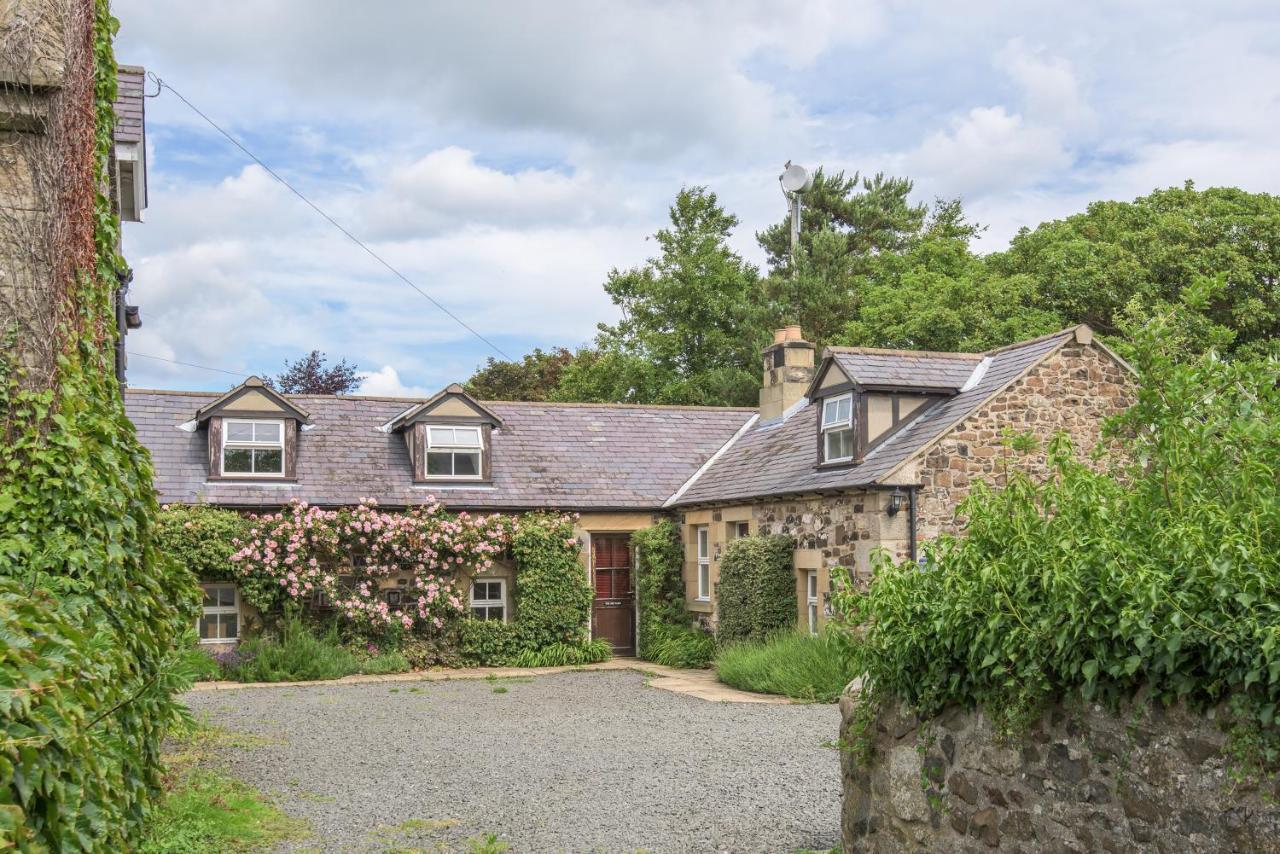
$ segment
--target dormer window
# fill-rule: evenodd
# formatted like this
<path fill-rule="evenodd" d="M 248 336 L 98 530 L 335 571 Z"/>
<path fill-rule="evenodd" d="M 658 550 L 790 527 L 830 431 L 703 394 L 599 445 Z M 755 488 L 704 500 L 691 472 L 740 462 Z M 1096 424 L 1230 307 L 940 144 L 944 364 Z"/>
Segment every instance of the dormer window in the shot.
<path fill-rule="evenodd" d="M 848 393 L 824 399 L 822 407 L 821 433 L 823 446 L 823 461 L 828 463 L 850 461 L 854 455 L 853 409 L 853 394 Z"/>
<path fill-rule="evenodd" d="M 438 426 L 427 425 L 426 474 L 427 478 L 480 479 L 482 471 L 481 460 L 483 450 L 482 434 L 480 427 Z"/>
<path fill-rule="evenodd" d="M 222 472 L 224 476 L 263 477 L 282 477 L 284 473 L 284 420 L 246 420 L 226 418 L 223 425 Z"/>

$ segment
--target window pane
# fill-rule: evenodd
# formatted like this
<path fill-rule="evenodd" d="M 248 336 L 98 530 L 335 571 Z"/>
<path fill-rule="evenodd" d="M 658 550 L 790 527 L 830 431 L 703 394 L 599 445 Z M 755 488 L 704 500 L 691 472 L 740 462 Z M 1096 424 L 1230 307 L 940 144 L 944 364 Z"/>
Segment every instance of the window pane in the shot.
<path fill-rule="evenodd" d="M 238 636 L 238 617 L 234 614 L 225 614 L 220 617 L 221 623 L 221 632 L 220 637 L 224 639 L 236 639 Z"/>
<path fill-rule="evenodd" d="M 837 401 L 837 419 L 839 423 L 848 423 L 850 419 L 852 397 L 843 397 Z"/>
<path fill-rule="evenodd" d="M 276 443 L 280 442 L 281 436 L 281 424 L 274 422 L 258 422 L 253 425 L 255 441 Z"/>
<path fill-rule="evenodd" d="M 453 474 L 452 467 L 453 454 L 446 452 L 429 452 L 427 455 L 427 474 L 431 476 L 448 476 Z"/>
<path fill-rule="evenodd" d="M 228 422 L 226 426 L 227 431 L 226 434 L 227 441 L 235 442 L 244 441 L 252 441 L 254 437 L 253 433 L 254 425 L 249 422 Z"/>
<path fill-rule="evenodd" d="M 699 566 L 698 587 L 698 594 L 700 598 L 706 598 L 708 594 L 709 584 L 709 565 L 703 564 Z"/>
<path fill-rule="evenodd" d="M 235 603 L 235 588 L 231 586 L 222 586 L 215 589 L 218 605 L 225 607 L 234 607 Z"/>
<path fill-rule="evenodd" d="M 202 616 L 199 621 L 199 636 L 202 640 L 215 637 L 217 635 L 211 633 L 216 631 L 216 626 L 217 616 Z"/>
<path fill-rule="evenodd" d="M 454 432 L 452 428 L 430 427 L 428 431 L 429 442 L 431 446 L 451 446 L 454 441 Z"/>
<path fill-rule="evenodd" d="M 253 464 L 255 473 L 283 473 L 283 451 L 278 449 L 257 449 L 252 452 L 254 460 Z"/>
<path fill-rule="evenodd" d="M 500 606 L 491 606 L 488 610 L 488 619 L 499 621 L 504 620 L 504 609 Z"/>
<path fill-rule="evenodd" d="M 217 605 L 217 588 L 205 587 L 204 592 L 203 607 L 213 607 Z"/>
<path fill-rule="evenodd" d="M 697 540 L 698 554 L 699 558 L 707 557 L 709 553 L 708 542 L 708 530 L 705 527 L 697 529 Z"/>
<path fill-rule="evenodd" d="M 480 436 L 480 430 L 477 428 L 455 428 L 454 433 L 454 445 L 461 447 L 473 447 L 477 448 L 481 447 Z"/>
<path fill-rule="evenodd" d="M 480 455 L 477 453 L 456 453 L 454 456 L 454 465 L 455 469 L 454 474 L 457 476 L 470 476 L 474 477 L 479 475 Z"/>
<path fill-rule="evenodd" d="M 223 468 L 223 473 L 248 473 L 252 471 L 252 451 L 245 449 L 235 449 L 229 448 L 224 451 Z"/>
<path fill-rule="evenodd" d="M 826 446 L 826 460 L 846 459 L 852 456 L 852 439 L 853 433 L 852 429 L 829 431 L 825 434 Z"/>

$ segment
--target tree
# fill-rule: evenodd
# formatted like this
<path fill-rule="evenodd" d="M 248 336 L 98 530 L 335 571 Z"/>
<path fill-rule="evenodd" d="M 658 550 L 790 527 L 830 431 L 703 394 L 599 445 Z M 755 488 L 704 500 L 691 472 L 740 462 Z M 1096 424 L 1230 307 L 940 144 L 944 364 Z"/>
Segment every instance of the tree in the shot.
<path fill-rule="evenodd" d="M 738 219 L 721 208 L 715 195 L 704 187 L 682 188 L 670 210 L 670 226 L 654 235 L 661 253 L 636 269 L 611 271 L 604 287 L 624 316 L 615 326 L 600 324 L 595 357 L 572 363 L 564 372 L 557 399 L 720 405 L 754 404 L 759 383 L 756 361 L 767 339 L 757 270 L 729 248 L 727 240 Z"/>
<path fill-rule="evenodd" d="M 927 215 L 927 206 L 913 204 L 908 200 L 914 184 L 908 179 L 876 175 L 872 178 L 846 177 L 842 171 L 829 175 L 820 167 L 815 172 L 812 186 L 803 196 L 800 237 L 794 262 L 791 254 L 789 217 L 756 234 L 759 243 L 768 256 L 770 274 L 766 283 L 773 325 L 799 322 L 806 337 L 820 346 L 830 342 L 841 327 L 857 315 L 868 279 L 881 256 L 905 253 L 919 236 Z"/>
<path fill-rule="evenodd" d="M 564 347 L 557 347 L 547 353 L 537 347 L 518 361 L 498 360 L 489 356 L 484 366 L 465 383 L 467 390 L 478 398 L 492 400 L 529 401 L 547 401 L 559 386 L 564 369 L 575 360 L 575 354 Z"/>
<path fill-rule="evenodd" d="M 343 360 L 330 367 L 326 367 L 326 355 L 314 349 L 306 356 L 294 362 L 285 361 L 285 370 L 275 377 L 267 380 L 267 385 L 281 393 L 338 395 L 351 393 L 359 386 L 360 381 L 356 374 L 358 367 Z"/>
<path fill-rule="evenodd" d="M 1084 213 L 1020 231 L 1007 250 L 987 258 L 991 277 L 1025 277 L 1038 296 L 1042 309 L 1057 316 L 1063 324 L 1087 322 L 1104 333 L 1119 333 L 1121 316 L 1135 299 L 1151 310 L 1184 304 L 1184 292 L 1206 278 L 1221 278 L 1222 287 L 1214 289 L 1201 310 L 1207 323 L 1234 332 L 1234 351 L 1261 351 L 1280 334 L 1280 197 L 1232 188 L 1213 188 L 1198 192 L 1189 180 L 1183 187 L 1159 190 L 1130 202 L 1101 201 L 1090 204 Z M 1215 341 L 1198 344 L 1202 350 Z"/>

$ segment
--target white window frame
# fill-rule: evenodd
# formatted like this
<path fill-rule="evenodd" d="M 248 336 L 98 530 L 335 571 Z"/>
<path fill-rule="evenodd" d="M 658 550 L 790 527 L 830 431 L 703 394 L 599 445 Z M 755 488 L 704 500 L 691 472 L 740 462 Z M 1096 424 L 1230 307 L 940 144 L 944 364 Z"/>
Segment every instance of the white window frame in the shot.
<path fill-rule="evenodd" d="M 481 577 L 472 579 L 469 595 L 469 608 L 474 609 L 478 607 L 487 608 L 502 607 L 502 623 L 509 622 L 510 610 L 507 604 L 507 589 L 506 578 L 495 578 Z M 477 583 L 495 583 L 499 585 L 499 598 L 478 600 L 475 597 L 475 587 Z M 475 616 L 473 609 L 471 615 L 475 619 L 482 619 Z M 484 620 L 488 620 L 487 614 Z"/>
<path fill-rule="evenodd" d="M 808 627 L 810 634 L 817 634 L 819 620 L 818 616 L 819 612 L 818 575 L 817 570 L 808 570 L 806 577 L 806 590 Z"/>
<path fill-rule="evenodd" d="M 697 553 L 697 593 L 696 600 L 702 602 L 710 602 L 710 542 L 709 537 L 710 529 L 708 525 L 695 526 L 694 531 Z"/>
<path fill-rule="evenodd" d="M 747 521 L 735 521 L 728 523 L 728 535 L 729 539 L 736 539 L 750 537 L 750 523 Z M 742 526 L 745 526 L 745 533 Z"/>
<path fill-rule="evenodd" d="M 242 620 L 239 607 L 240 603 L 238 587 L 234 584 L 220 583 L 208 583 L 200 585 L 203 594 L 212 588 L 231 588 L 233 592 L 233 606 L 204 606 L 202 601 L 202 610 L 196 621 L 196 627 L 197 637 L 200 644 L 219 644 L 236 643 L 239 639 Z M 200 620 L 206 616 L 234 615 L 236 619 L 236 636 L 228 638 L 205 638 L 199 637 Z"/>
<path fill-rule="evenodd" d="M 222 426 L 222 445 L 220 457 L 220 472 L 223 477 L 236 478 L 284 478 L 286 469 L 285 448 L 285 419 L 224 418 Z M 281 466 L 279 472 L 226 472 L 226 453 L 229 447 L 234 450 L 280 450 Z M 247 441 L 229 439 L 231 424 L 276 424 L 279 429 L 279 440 L 274 442 Z M 255 464 L 251 452 L 251 466 Z"/>
<path fill-rule="evenodd" d="M 822 457 L 824 463 L 839 462 L 845 462 L 853 459 L 855 447 L 852 434 L 854 402 L 852 392 L 825 398 L 822 403 L 821 421 Z M 850 452 L 849 456 L 835 457 L 829 456 L 829 436 L 846 430 L 850 432 Z M 848 416 L 842 420 L 838 416 L 839 404 L 848 401 Z M 828 418 L 828 409 L 834 406 L 836 413 L 836 417 Z"/>
<path fill-rule="evenodd" d="M 484 475 L 484 437 L 482 428 L 474 425 L 434 424 L 425 424 L 426 432 L 424 446 L 423 474 L 425 478 L 435 480 L 482 480 Z M 451 469 L 456 470 L 456 455 L 460 453 L 476 455 L 476 475 L 444 474 L 429 474 L 430 456 L 431 452 L 440 453 L 449 453 L 451 457 Z M 432 430 L 447 430 L 454 431 L 455 443 L 443 444 L 432 444 Z M 457 431 L 466 431 L 473 432 L 476 438 L 476 445 L 456 444 Z"/>

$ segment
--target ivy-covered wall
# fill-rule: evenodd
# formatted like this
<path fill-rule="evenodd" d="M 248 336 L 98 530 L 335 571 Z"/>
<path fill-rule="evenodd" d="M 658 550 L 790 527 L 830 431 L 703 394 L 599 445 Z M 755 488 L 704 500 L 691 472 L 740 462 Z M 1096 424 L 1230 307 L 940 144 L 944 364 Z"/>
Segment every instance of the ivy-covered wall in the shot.
<path fill-rule="evenodd" d="M 160 785 L 159 745 L 180 711 L 172 697 L 189 683 L 175 661 L 191 627 L 197 600 L 191 574 L 158 556 L 151 533 L 156 507 L 148 458 L 125 415 L 114 371 L 115 323 L 111 300 L 119 268 L 119 225 L 106 192 L 116 79 L 112 42 L 117 26 L 105 1 L 23 3 L 0 26 L 6 64 L 31 61 L 33 75 L 54 67 L 62 76 L 44 82 L 42 119 L 10 134 L 28 134 L 24 160 L 3 159 L 1 187 L 28 193 L 40 202 L 41 214 L 25 224 L 0 219 L 6 252 L 25 253 L 29 290 L 2 294 L 9 309 L 0 376 L 0 848 L 106 851 L 128 850 Z M 0 83 L 7 99 L 23 88 L 11 68 Z M 63 52 L 50 65 L 50 43 Z M 24 304 L 34 313 L 18 322 Z"/>

